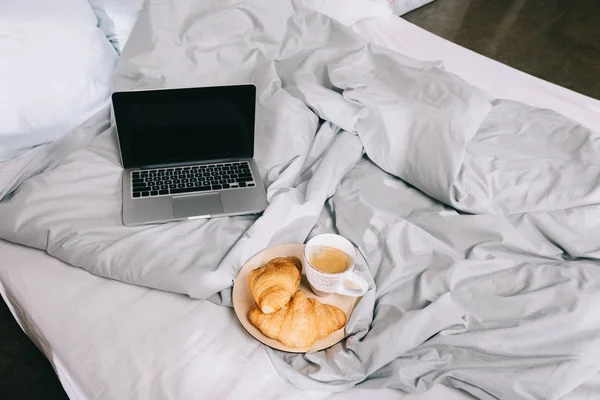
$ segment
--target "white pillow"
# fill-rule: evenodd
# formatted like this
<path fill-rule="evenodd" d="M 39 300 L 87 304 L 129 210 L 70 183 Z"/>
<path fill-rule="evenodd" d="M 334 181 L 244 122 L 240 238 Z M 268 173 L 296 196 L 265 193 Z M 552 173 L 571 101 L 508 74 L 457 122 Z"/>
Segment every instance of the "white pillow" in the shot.
<path fill-rule="evenodd" d="M 0 162 L 14 157 L 35 146 L 53 141 L 84 121 L 108 103 L 110 92 L 110 78 L 118 56 L 102 32 L 97 28 L 95 16 L 86 0 L 19 0 L 15 1 L 0 1 Z"/>
<path fill-rule="evenodd" d="M 98 19 L 98 26 L 105 34 L 119 53 L 121 53 L 127 41 L 143 7 L 144 0 L 88 0 Z"/>
<path fill-rule="evenodd" d="M 402 15 L 407 13 L 435 0 L 388 0 L 392 8 L 393 12 L 397 15 Z"/>
<path fill-rule="evenodd" d="M 331 18 L 347 26 L 352 26 L 357 22 L 364 19 L 380 17 L 393 14 L 387 0 L 301 0 L 300 3 L 309 8 L 326 15 Z"/>

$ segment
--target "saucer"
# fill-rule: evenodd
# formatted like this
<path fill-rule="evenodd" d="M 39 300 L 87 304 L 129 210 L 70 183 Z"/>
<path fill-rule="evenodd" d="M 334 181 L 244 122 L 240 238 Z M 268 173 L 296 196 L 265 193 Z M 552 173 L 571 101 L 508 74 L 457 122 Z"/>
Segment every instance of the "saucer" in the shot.
<path fill-rule="evenodd" d="M 243 265 L 234 282 L 232 297 L 235 313 L 241 324 L 249 334 L 262 343 L 272 348 L 286 352 L 299 353 L 314 352 L 328 348 L 341 341 L 345 336 L 345 326 L 307 348 L 291 348 L 274 339 L 269 338 L 252 325 L 248 318 L 248 313 L 256 303 L 248 287 L 248 278 L 251 271 L 262 266 L 272 259 L 278 257 L 297 256 L 303 263 L 305 244 L 285 244 L 266 249 L 255 255 Z M 316 299 L 322 303 L 336 306 L 345 312 L 349 319 L 359 298 L 333 294 L 322 297 L 318 296 L 312 291 L 306 278 L 304 265 L 299 290 L 303 291 L 307 297 Z"/>

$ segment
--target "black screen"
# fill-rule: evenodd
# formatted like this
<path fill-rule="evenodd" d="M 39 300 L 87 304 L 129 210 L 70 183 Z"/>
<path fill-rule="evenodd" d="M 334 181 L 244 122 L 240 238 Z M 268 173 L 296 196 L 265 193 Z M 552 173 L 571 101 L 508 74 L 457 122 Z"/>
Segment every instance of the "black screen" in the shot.
<path fill-rule="evenodd" d="M 144 167 L 168 164 L 187 163 L 209 160 L 250 157 L 253 155 L 255 112 L 255 88 L 252 84 L 235 86 L 158 90 L 117 92 L 112 95 L 113 106 L 124 167 L 129 168 Z"/>

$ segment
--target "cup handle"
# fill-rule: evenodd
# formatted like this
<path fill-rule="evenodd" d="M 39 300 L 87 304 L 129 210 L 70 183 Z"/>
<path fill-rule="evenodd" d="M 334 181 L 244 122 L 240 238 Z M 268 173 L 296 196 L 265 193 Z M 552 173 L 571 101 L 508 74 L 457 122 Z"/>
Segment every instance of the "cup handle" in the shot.
<path fill-rule="evenodd" d="M 368 290 L 368 285 L 367 281 L 362 278 L 357 274 L 353 270 L 350 275 L 346 278 L 338 288 L 336 293 L 343 295 L 357 297 L 363 296 Z M 350 282 L 360 287 L 359 289 L 349 288 L 345 285 L 346 282 Z"/>

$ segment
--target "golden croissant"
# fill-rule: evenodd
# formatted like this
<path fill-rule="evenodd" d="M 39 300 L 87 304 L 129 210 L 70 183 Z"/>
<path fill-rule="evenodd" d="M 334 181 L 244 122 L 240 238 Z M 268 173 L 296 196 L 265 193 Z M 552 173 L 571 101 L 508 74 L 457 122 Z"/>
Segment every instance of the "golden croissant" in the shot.
<path fill-rule="evenodd" d="M 323 304 L 313 298 L 307 298 L 303 291 L 298 290 L 290 302 L 273 314 L 265 314 L 256 306 L 250 310 L 248 317 L 251 323 L 265 335 L 270 338 L 278 340 L 286 346 L 294 348 L 305 348 L 326 337 L 344 326 L 347 320 L 346 314 L 340 308 L 327 304 Z"/>
<path fill-rule="evenodd" d="M 292 296 L 298 288 L 300 283 L 301 277 L 302 263 L 300 259 L 294 256 L 289 257 L 280 257 L 272 259 L 268 263 L 261 267 L 251 271 L 248 282 L 250 292 L 263 313 L 268 314 L 278 311 L 282 307 L 289 302 Z"/>

